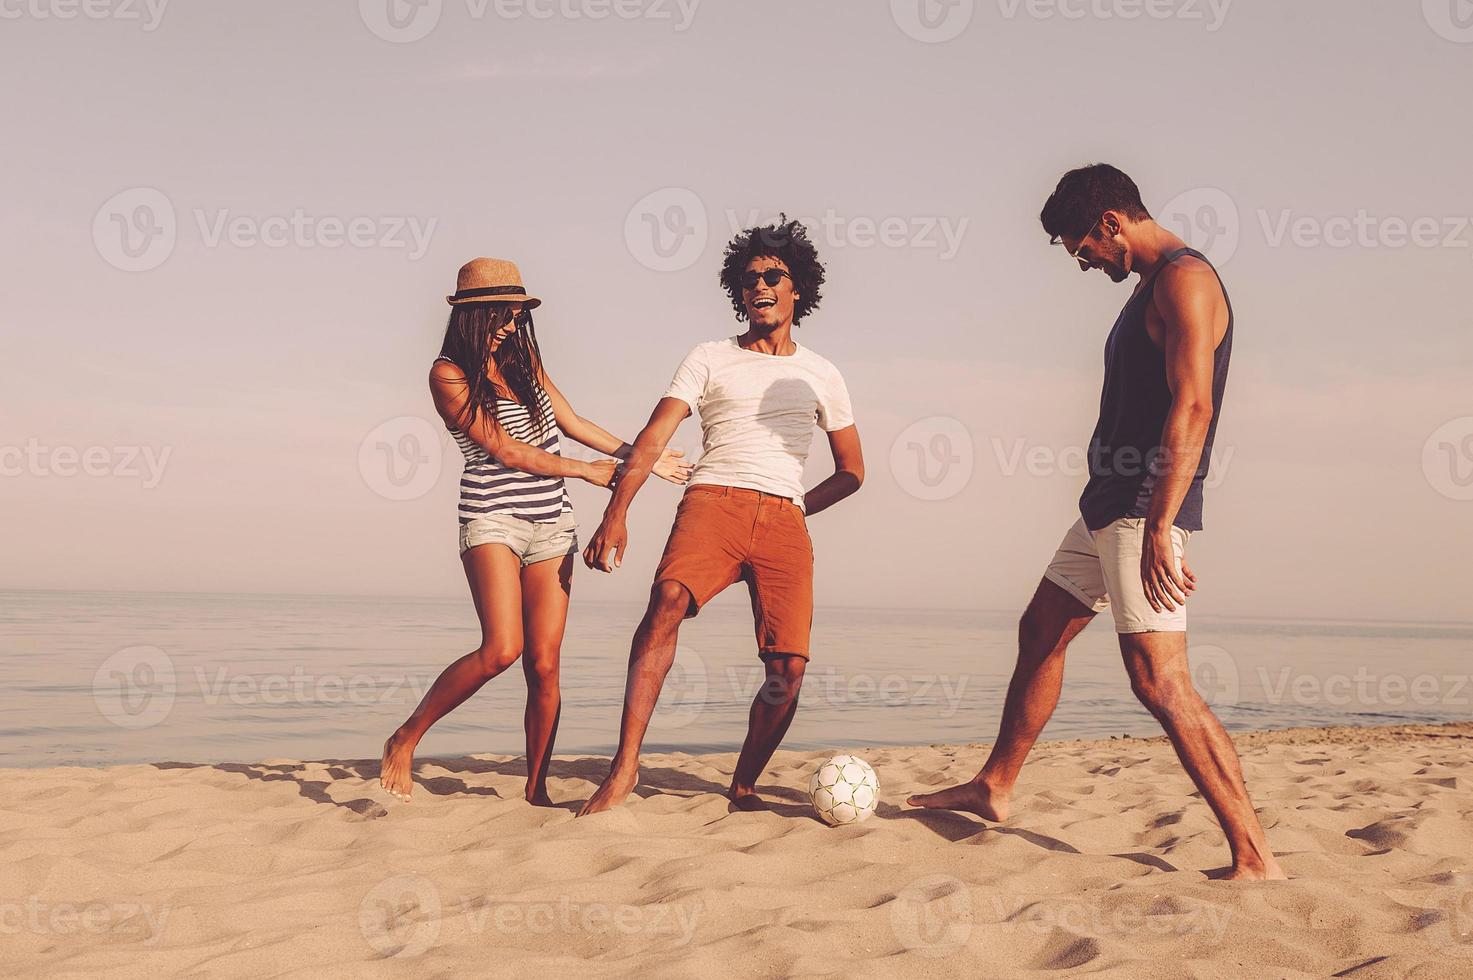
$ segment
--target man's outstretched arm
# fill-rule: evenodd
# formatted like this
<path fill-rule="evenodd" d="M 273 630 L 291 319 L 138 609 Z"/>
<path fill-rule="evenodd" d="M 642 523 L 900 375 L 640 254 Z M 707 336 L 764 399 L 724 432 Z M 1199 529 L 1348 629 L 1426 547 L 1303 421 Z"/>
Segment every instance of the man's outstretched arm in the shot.
<path fill-rule="evenodd" d="M 626 517 L 629 506 L 681 423 L 691 412 L 690 406 L 680 398 L 664 397 L 657 404 L 648 421 L 636 438 L 627 461 L 619 473 L 614 489 L 599 526 L 584 553 L 585 562 L 589 567 L 608 572 L 621 564 L 627 545 Z"/>
<path fill-rule="evenodd" d="M 836 471 L 804 495 L 804 511 L 807 516 L 811 516 L 829 507 L 857 491 L 863 483 L 864 469 L 860 439 L 855 424 L 827 433 Z"/>

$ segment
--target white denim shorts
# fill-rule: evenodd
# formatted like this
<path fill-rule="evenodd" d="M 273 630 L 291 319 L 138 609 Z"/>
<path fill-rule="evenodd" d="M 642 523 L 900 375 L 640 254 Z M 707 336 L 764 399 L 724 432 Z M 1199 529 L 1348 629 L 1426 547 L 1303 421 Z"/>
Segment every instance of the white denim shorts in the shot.
<path fill-rule="evenodd" d="M 1074 596 L 1097 613 L 1110 609 L 1113 613 L 1117 633 L 1186 631 L 1186 608 L 1180 603 L 1174 611 L 1155 612 L 1147 599 L 1141 577 L 1140 565 L 1145 523 L 1144 518 L 1122 518 L 1092 533 L 1081 518 L 1070 528 L 1043 576 Z M 1179 572 L 1191 532 L 1172 526 L 1172 538 L 1176 566 Z"/>
<path fill-rule="evenodd" d="M 552 522 L 535 522 L 505 514 L 489 514 L 460 525 L 459 550 L 462 555 L 471 548 L 487 544 L 503 544 L 510 548 L 524 566 L 541 561 L 577 553 L 579 549 L 576 532 L 577 524 L 573 511 L 565 510 Z"/>

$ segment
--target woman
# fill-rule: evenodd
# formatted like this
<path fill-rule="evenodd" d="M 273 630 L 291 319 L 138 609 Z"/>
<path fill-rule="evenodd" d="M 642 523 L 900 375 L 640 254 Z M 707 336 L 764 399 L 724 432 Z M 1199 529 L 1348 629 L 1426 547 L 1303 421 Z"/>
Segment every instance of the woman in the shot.
<path fill-rule="evenodd" d="M 547 770 L 560 712 L 559 657 L 569 601 L 574 557 L 578 551 L 576 524 L 563 480 L 574 476 L 606 488 L 614 482 L 617 464 L 614 459 L 584 462 L 560 454 L 559 432 L 592 449 L 625 459 L 632 447 L 576 413 L 543 369 L 530 314 L 541 301 L 527 294 L 514 263 L 481 257 L 461 267 L 441 352 L 430 370 L 430 385 L 435 405 L 466 457 L 459 506 L 461 557 L 482 629 L 481 645 L 445 669 L 408 719 L 387 739 L 382 756 L 381 787 L 407 803 L 410 798 L 414 749 L 432 725 L 521 657 L 529 691 L 525 717 L 527 768 L 526 800 L 536 805 L 552 805 L 546 791 Z M 679 450 L 665 452 L 653 472 L 672 482 L 683 485 L 691 471 Z"/>

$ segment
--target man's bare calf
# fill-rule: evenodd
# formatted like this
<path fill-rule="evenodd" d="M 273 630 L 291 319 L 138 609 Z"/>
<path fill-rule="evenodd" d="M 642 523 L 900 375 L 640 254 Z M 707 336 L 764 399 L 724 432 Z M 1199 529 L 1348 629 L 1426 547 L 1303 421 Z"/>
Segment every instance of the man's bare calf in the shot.
<path fill-rule="evenodd" d="M 608 775 L 595 793 L 580 810 L 579 817 L 621 806 L 637 785 L 640 749 L 663 684 L 675 657 L 679 628 L 691 601 L 690 591 L 677 581 L 665 580 L 654 584 L 647 610 L 636 632 L 632 643 L 619 741 Z"/>

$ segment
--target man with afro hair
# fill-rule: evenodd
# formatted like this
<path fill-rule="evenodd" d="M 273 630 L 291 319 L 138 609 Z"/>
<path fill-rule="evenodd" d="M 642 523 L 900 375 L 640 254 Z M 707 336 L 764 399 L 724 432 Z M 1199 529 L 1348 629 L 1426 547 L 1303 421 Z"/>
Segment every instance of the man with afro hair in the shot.
<path fill-rule="evenodd" d="M 579 815 L 618 807 L 637 785 L 640 748 L 663 683 L 674 660 L 679 626 L 729 585 L 744 580 L 750 594 L 759 657 L 766 677 L 751 706 L 748 731 L 727 793 L 736 809 L 762 809 L 754 787 L 794 717 L 807 660 L 813 612 L 813 552 L 806 519 L 859 490 L 864 474 L 860 442 L 844 380 L 832 363 L 792 338 L 793 328 L 819 306 L 825 271 L 803 225 L 784 216 L 775 224 L 741 231 L 728 245 L 719 279 L 739 320 L 748 322 L 745 333 L 699 344 L 686 356 L 635 443 L 598 528 L 583 555 L 589 567 L 609 572 L 620 564 L 627 546 L 626 511 L 681 422 L 694 411 L 700 414 L 704 448 L 679 507 L 653 583 L 647 610 L 633 638 L 618 746 L 608 775 Z M 827 434 L 834 462 L 834 473 L 805 493 L 802 476 L 815 424 Z"/>

